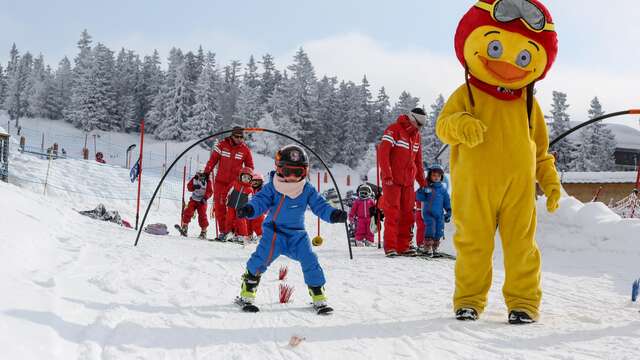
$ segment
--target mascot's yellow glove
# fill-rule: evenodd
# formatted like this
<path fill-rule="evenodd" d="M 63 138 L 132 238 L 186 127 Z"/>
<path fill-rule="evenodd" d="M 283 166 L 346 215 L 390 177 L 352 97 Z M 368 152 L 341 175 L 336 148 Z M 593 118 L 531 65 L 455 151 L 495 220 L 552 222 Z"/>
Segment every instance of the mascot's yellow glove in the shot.
<path fill-rule="evenodd" d="M 317 236 L 312 239 L 312 245 L 315 246 L 321 246 L 323 243 L 323 238 L 319 236 Z"/>
<path fill-rule="evenodd" d="M 559 205 L 559 201 L 561 197 L 561 186 L 558 182 L 547 186 L 543 189 L 547 198 L 547 204 L 546 202 L 547 209 L 549 213 L 554 213 L 558 209 Z"/>
<path fill-rule="evenodd" d="M 457 136 L 459 141 L 463 144 L 471 148 L 472 148 L 484 142 L 484 132 L 487 132 L 487 127 L 481 121 L 468 115 L 457 119 L 458 123 L 456 127 L 457 127 Z"/>

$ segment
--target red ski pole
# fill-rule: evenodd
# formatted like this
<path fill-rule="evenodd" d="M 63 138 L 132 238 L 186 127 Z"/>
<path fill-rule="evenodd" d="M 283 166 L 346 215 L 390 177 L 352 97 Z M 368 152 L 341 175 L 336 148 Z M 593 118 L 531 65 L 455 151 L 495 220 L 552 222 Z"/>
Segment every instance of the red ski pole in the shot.
<path fill-rule="evenodd" d="M 181 213 L 180 218 L 180 222 L 181 226 L 183 225 L 182 221 L 184 212 L 185 204 L 185 193 L 186 173 L 186 165 L 185 163 L 183 170 L 183 175 L 182 194 Z"/>
<path fill-rule="evenodd" d="M 380 197 L 381 193 L 380 180 L 380 169 L 379 164 L 378 147 L 376 144 L 376 180 L 379 193 L 380 192 L 376 198 L 376 217 L 378 237 L 378 248 L 381 249 L 381 225 L 378 205 L 378 201 Z"/>

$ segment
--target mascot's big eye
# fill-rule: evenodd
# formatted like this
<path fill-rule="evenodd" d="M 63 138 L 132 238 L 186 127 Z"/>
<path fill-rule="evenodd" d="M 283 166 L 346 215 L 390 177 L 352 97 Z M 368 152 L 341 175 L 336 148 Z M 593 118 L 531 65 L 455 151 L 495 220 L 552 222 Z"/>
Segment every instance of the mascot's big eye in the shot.
<path fill-rule="evenodd" d="M 493 58 L 497 58 L 496 59 L 501 57 L 503 53 L 503 46 L 499 40 L 494 40 L 489 43 L 488 48 L 488 55 Z"/>
<path fill-rule="evenodd" d="M 519 66 L 524 68 L 524 67 L 528 66 L 531 62 L 532 55 L 531 54 L 528 50 L 522 50 L 518 55 L 516 61 L 516 62 Z"/>

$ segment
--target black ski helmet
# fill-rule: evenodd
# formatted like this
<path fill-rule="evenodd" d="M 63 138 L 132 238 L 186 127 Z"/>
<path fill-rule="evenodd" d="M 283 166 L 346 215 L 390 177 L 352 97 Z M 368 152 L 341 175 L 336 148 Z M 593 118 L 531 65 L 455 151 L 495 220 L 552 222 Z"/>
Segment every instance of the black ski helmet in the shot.
<path fill-rule="evenodd" d="M 358 186 L 357 193 L 359 198 L 361 199 L 365 199 L 372 198 L 373 196 L 373 192 L 370 186 L 366 184 L 360 184 L 362 185 Z"/>
<path fill-rule="evenodd" d="M 304 149 L 298 145 L 290 144 L 292 145 L 287 145 L 281 148 L 276 152 L 275 159 L 275 163 L 278 174 L 284 175 L 285 177 L 292 173 L 304 178 L 308 174 L 309 159 Z"/>
<path fill-rule="evenodd" d="M 430 181 L 431 175 L 434 172 L 440 173 L 442 179 L 444 179 L 444 168 L 439 164 L 432 164 L 428 169 L 427 177 L 428 181 Z"/>

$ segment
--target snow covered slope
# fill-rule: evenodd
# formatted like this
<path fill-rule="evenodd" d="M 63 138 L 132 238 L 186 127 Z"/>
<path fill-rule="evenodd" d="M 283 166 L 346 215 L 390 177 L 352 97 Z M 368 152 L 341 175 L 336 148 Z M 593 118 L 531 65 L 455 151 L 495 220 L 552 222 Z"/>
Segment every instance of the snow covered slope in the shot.
<path fill-rule="evenodd" d="M 264 276 L 257 295 L 262 310 L 259 314 L 242 314 L 231 302 L 239 291 L 240 277 L 252 249 L 230 244 L 212 243 L 170 236 L 143 236 L 138 247 L 133 247 L 135 232 L 113 224 L 94 221 L 71 209 L 93 208 L 98 200 L 132 218 L 132 200 L 120 198 L 129 184 L 127 169 L 90 164 L 74 160 L 55 160 L 59 182 L 68 174 L 67 183 L 42 195 L 42 186 L 22 182 L 0 183 L 0 198 L 5 205 L 0 215 L 0 359 L 430 359 L 635 359 L 640 349 L 640 305 L 629 302 L 632 279 L 640 276 L 640 220 L 622 220 L 600 204 L 582 204 L 571 198 L 563 199 L 558 214 L 548 215 L 544 210 L 544 199 L 540 199 L 538 239 L 543 253 L 543 299 L 541 323 L 527 327 L 508 326 L 500 289 L 504 277 L 500 248 L 496 250 L 494 284 L 486 314 L 477 323 L 460 323 L 453 319 L 451 307 L 454 263 L 446 260 L 430 261 L 406 258 L 386 259 L 378 249 L 354 248 L 354 261 L 349 260 L 343 226 L 322 224 L 325 244 L 317 250 L 328 279 L 326 289 L 336 314 L 321 318 L 309 309 L 309 300 L 298 264 L 281 257 Z M 47 162 L 15 153 L 11 161 L 11 173 L 21 178 L 41 176 Z M 278 304 L 277 269 L 287 263 L 290 267 L 288 283 L 296 287 L 292 304 Z M 177 220 L 178 204 L 167 196 L 153 211 L 150 221 L 172 224 Z M 306 338 L 298 347 L 290 347 L 287 343 L 293 334 Z M 451 251 L 452 227 L 447 228 L 446 250 Z M 315 217 L 307 215 L 309 232 L 315 233 Z"/>

